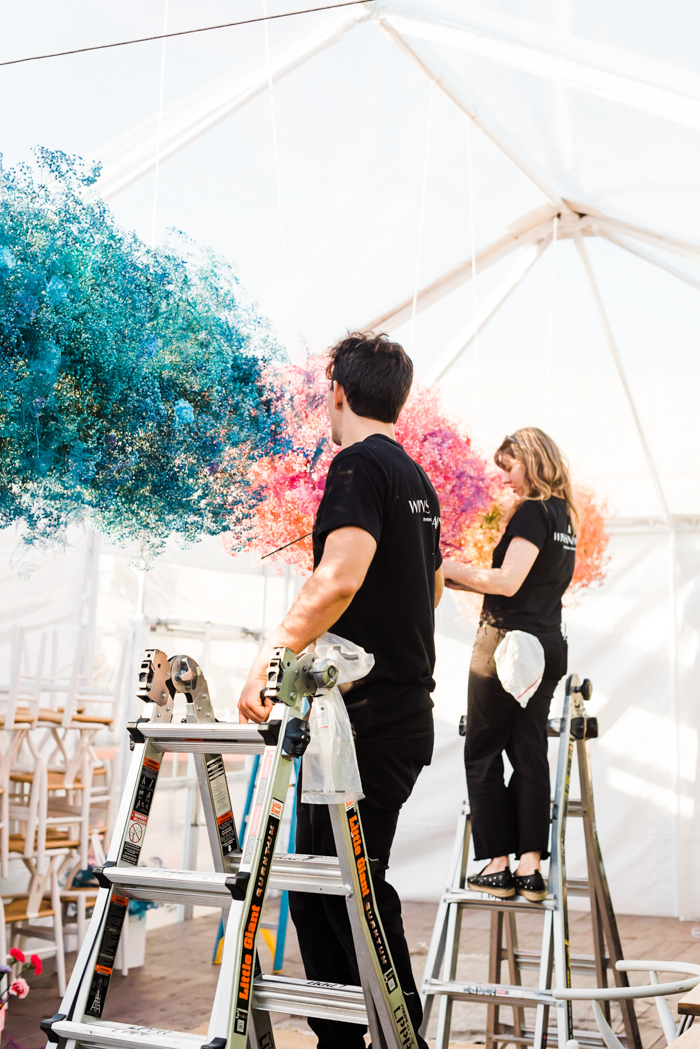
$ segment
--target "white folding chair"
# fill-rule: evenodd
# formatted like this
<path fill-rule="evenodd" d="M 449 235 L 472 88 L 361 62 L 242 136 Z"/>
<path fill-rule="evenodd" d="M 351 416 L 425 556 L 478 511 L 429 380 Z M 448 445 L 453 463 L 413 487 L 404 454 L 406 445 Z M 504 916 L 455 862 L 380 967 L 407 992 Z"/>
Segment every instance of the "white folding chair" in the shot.
<path fill-rule="evenodd" d="M 683 993 L 695 987 L 700 981 L 700 965 L 685 962 L 665 961 L 635 961 L 621 960 L 616 963 L 617 970 L 631 972 L 649 972 L 650 984 L 627 987 L 554 989 L 551 994 L 556 1000 L 590 1001 L 599 1030 L 607 1049 L 623 1049 L 623 1045 L 612 1030 L 600 1006 L 600 1001 L 615 1001 L 654 997 L 667 1045 L 675 1041 L 680 1032 L 673 1020 L 670 1010 L 664 996 Z M 684 974 L 684 979 L 662 984 L 658 980 L 658 971 Z M 579 1049 L 579 1043 L 572 1039 L 567 1042 L 566 1049 Z"/>

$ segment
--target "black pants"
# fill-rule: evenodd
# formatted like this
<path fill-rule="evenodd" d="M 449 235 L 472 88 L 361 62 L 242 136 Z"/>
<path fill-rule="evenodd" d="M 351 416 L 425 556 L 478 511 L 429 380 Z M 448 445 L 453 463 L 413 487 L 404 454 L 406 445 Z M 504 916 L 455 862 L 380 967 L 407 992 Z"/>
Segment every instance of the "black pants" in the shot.
<path fill-rule="evenodd" d="M 538 635 L 545 652 L 545 670 L 541 684 L 524 709 L 501 685 L 496 670 L 494 651 L 505 635 L 505 631 L 481 624 L 478 630 L 469 673 L 465 761 L 475 854 L 477 860 L 538 850 L 544 859 L 549 856 L 550 785 L 546 733 L 549 708 L 556 685 L 567 669 L 567 644 L 559 632 Z M 504 782 L 503 755 L 504 750 L 514 770 L 508 786 Z"/>
<path fill-rule="evenodd" d="M 385 879 L 400 809 L 410 795 L 422 767 L 430 763 L 433 746 L 432 712 L 412 719 L 407 734 L 399 734 L 401 723 L 389 727 L 386 734 L 356 739 L 357 756 L 365 797 L 359 805 L 368 856 L 378 864 L 372 870 L 377 905 L 399 982 L 416 1033 L 422 1021 L 422 1009 L 412 971 L 409 951 L 403 928 L 400 899 L 396 891 Z M 350 927 L 346 901 L 344 897 L 290 892 L 290 912 L 296 928 L 307 979 L 354 985 L 361 984 Z M 299 804 L 296 843 L 297 853 L 337 855 L 327 806 Z M 309 1024 L 318 1037 L 318 1049 L 364 1049 L 364 1026 L 309 1017 Z M 427 1049 L 426 1043 L 420 1038 L 418 1043 Z"/>

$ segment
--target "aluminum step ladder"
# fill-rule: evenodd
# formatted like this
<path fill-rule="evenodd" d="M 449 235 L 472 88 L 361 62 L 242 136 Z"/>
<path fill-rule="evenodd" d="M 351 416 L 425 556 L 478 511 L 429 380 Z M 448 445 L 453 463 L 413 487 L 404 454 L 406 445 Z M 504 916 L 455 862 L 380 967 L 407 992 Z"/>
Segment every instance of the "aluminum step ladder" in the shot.
<path fill-rule="evenodd" d="M 592 694 L 591 682 L 572 675 L 567 679 L 562 717 L 548 721 L 548 736 L 559 738 L 555 793 L 551 813 L 551 853 L 546 900 L 535 904 L 520 896 L 504 900 L 465 888 L 471 827 L 468 803 L 463 801 L 445 889 L 438 909 L 421 988 L 425 1016 L 421 1032 L 424 1038 L 433 1005 L 438 1000 L 438 1016 L 435 1049 L 448 1049 L 454 1001 L 482 1002 L 487 1004 L 486 1049 L 509 1043 L 543 1049 L 553 1039 L 561 1049 L 574 1037 L 583 1046 L 602 1046 L 599 1032 L 574 1030 L 571 1002 L 555 1001 L 550 992 L 552 987 L 571 987 L 571 970 L 591 973 L 599 986 L 607 986 L 607 969 L 612 971 L 616 986 L 628 986 L 627 973 L 616 971 L 615 962 L 622 959 L 622 949 L 597 836 L 588 741 L 598 736 L 597 719 L 588 716 L 584 704 Z M 456 979 L 462 916 L 465 909 L 489 910 L 491 918 L 488 982 L 464 983 Z M 589 897 L 594 941 L 594 956 L 571 956 L 569 946 L 567 894 Z M 565 838 L 568 815 L 582 818 L 587 856 L 588 880 L 566 880 Z M 515 916 L 522 911 L 538 912 L 543 918 L 541 952 L 519 951 Z M 627 1045 L 632 1049 L 642 1049 L 633 1001 L 620 1002 Z M 568 801 L 574 745 L 576 749 L 581 801 Z M 522 986 L 522 969 L 536 968 L 539 972 L 537 987 Z M 504 1005 L 513 1008 L 513 1025 L 500 1023 L 500 1010 Z M 504 961 L 508 966 L 510 984 L 500 982 Z M 526 1024 L 524 1009 L 534 1010 L 534 1023 Z M 549 1028 L 549 1010 L 554 1010 L 555 1027 Z"/>
<path fill-rule="evenodd" d="M 147 650 L 141 667 L 139 696 L 147 705 L 146 716 L 127 726 L 134 751 L 106 864 L 95 872 L 100 886 L 93 916 L 59 1012 L 41 1024 L 49 1042 L 66 1049 L 249 1049 L 275 1049 L 270 1010 L 368 1024 L 375 1049 L 417 1049 L 417 1043 L 377 910 L 357 803 L 330 806 L 337 858 L 275 853 L 293 761 L 303 753 L 309 738 L 308 723 L 302 716 L 305 701 L 335 683 L 338 671 L 332 662 L 318 660 L 312 651 L 297 658 L 291 650 L 279 648 L 269 664 L 263 696 L 273 703 L 269 719 L 260 725 L 216 722 L 203 670 L 188 656 L 167 657 L 160 650 Z M 101 1020 L 129 899 L 218 907 L 228 912 L 222 961 L 206 1041 L 198 1035 Z M 261 974 L 256 945 L 267 889 L 337 894 L 346 897 L 362 987 L 327 984 Z M 193 754 L 215 866 L 213 873 L 137 866 L 163 756 L 167 752 Z M 244 848 L 240 850 L 222 754 L 261 754 L 260 772 Z M 187 713 L 181 724 L 172 721 L 176 693 L 184 693 Z"/>

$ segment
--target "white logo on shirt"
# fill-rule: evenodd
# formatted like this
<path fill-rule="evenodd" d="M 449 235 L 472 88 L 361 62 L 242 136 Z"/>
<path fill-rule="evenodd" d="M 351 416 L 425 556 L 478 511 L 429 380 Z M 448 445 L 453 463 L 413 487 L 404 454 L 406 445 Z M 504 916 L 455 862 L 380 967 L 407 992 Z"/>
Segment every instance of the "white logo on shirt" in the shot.
<path fill-rule="evenodd" d="M 431 524 L 436 530 L 440 525 L 442 519 L 438 516 L 432 516 L 429 501 L 422 499 L 418 500 L 408 500 L 409 506 L 412 513 L 418 513 L 423 514 L 423 522 Z"/>
<path fill-rule="evenodd" d="M 570 550 L 575 551 L 577 542 L 575 535 L 561 532 L 554 532 L 553 536 L 554 540 L 563 544 Z"/>

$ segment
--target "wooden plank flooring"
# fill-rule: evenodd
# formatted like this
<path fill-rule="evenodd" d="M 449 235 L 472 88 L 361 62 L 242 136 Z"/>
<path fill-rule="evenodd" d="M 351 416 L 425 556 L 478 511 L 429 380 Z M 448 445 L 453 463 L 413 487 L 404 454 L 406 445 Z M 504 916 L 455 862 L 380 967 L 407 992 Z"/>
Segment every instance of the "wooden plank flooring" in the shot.
<path fill-rule="evenodd" d="M 210 962 L 219 913 L 212 913 L 204 917 L 150 931 L 148 935 L 146 967 L 132 970 L 126 978 L 117 973 L 112 979 L 104 1017 L 176 1030 L 198 1030 L 208 1019 L 219 969 Z M 692 961 L 700 964 L 700 941 L 691 936 L 693 925 L 668 918 L 621 916 L 618 921 L 626 957 Z M 11 999 L 3 1045 L 11 1048 L 10 1039 L 23 1049 L 37 1049 L 45 1044 L 38 1026 L 39 1020 L 56 1012 L 60 1003 L 56 990 L 54 963 L 49 959 L 41 976 L 31 978 L 31 994 L 23 1001 Z M 486 980 L 489 933 L 489 914 L 466 912 L 464 918 L 457 977 L 467 980 Z M 435 915 L 435 904 L 404 903 L 404 919 L 417 979 L 421 976 Z M 456 1043 L 483 1043 L 486 1006 L 457 1003 L 454 1010 L 453 1037 Z M 644 1049 L 660 1049 L 665 1045 L 653 1000 L 637 1003 Z M 302 1040 L 303 1033 L 311 1034 L 304 1019 L 278 1016 L 274 1024 L 280 1031 L 278 1049 L 315 1045 L 315 1039 Z M 587 912 L 570 912 L 570 936 L 572 953 L 592 954 L 592 936 Z M 539 950 L 540 922 L 538 915 L 522 914 L 518 919 L 519 947 L 526 950 Z M 290 922 L 284 971 L 285 975 L 304 976 L 294 932 Z M 585 1027 L 594 1027 L 589 1006 L 576 1005 L 576 1022 Z M 594 979 L 576 973 L 573 981 L 578 986 L 595 985 Z M 270 968 L 271 960 L 265 946 L 260 947 L 263 967 Z M 526 969 L 522 981 L 527 984 L 535 983 L 536 973 Z M 642 974 L 631 974 L 634 982 L 647 982 Z M 509 1022 L 509 1010 L 503 1010 L 504 1021 Z M 68 967 L 72 966 L 76 956 L 68 956 Z"/>

